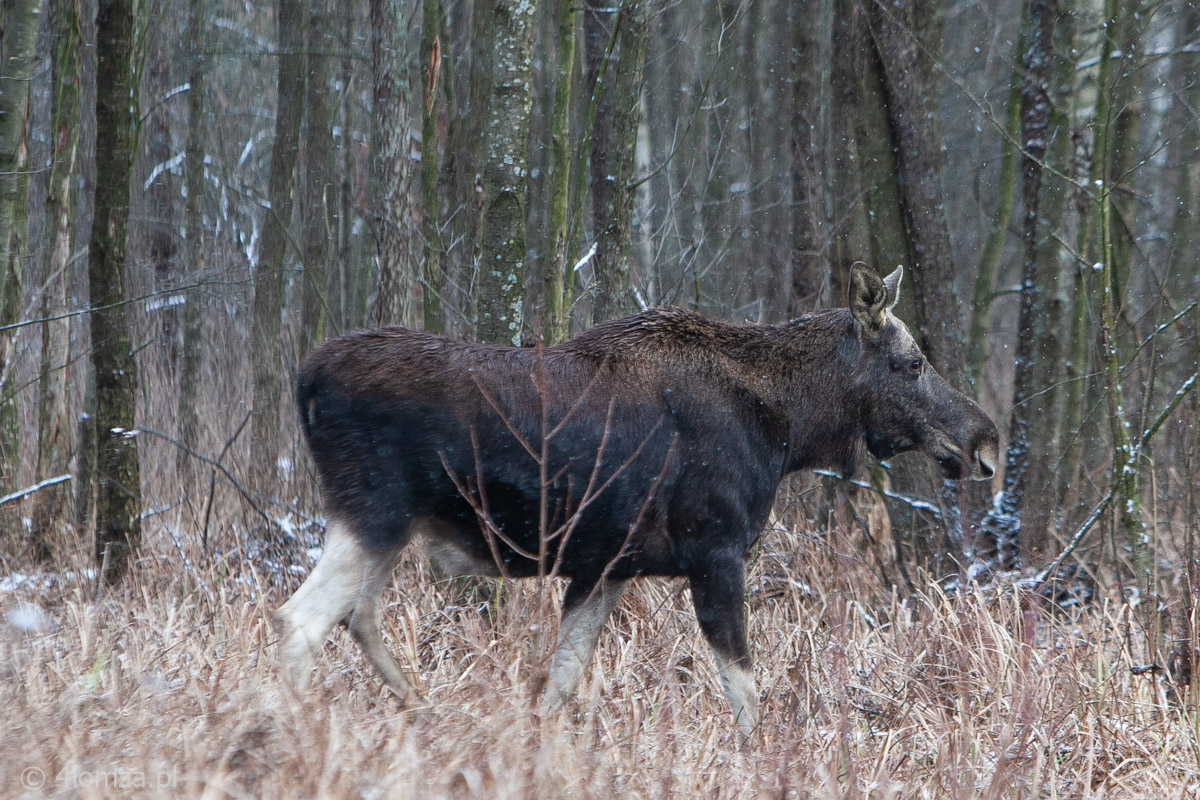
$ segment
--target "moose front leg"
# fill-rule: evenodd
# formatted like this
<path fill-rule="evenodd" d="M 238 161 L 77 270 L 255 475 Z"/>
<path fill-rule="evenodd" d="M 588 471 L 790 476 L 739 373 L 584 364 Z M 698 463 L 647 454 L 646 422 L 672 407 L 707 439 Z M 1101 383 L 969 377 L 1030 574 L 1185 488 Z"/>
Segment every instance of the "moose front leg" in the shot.
<path fill-rule="evenodd" d="M 586 581 L 576 578 L 569 584 L 564 597 L 557 647 L 552 659 L 549 680 L 543 700 L 543 708 L 549 712 L 569 702 L 592 658 L 600 633 L 627 586 L 628 580 Z"/>
<path fill-rule="evenodd" d="M 744 601 L 745 568 L 741 554 L 728 551 L 720 551 L 710 555 L 689 574 L 693 602 L 700 627 L 713 651 L 724 691 L 739 729 L 748 741 L 754 737 L 758 722 L 757 714 L 758 696 L 746 631 Z"/>

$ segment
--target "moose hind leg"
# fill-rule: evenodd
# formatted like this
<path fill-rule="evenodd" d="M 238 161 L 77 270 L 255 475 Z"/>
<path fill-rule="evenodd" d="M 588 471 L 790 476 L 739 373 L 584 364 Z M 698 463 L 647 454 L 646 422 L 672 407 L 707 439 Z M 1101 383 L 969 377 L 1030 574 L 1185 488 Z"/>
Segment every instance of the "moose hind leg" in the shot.
<path fill-rule="evenodd" d="M 592 659 L 595 647 L 604 625 L 626 589 L 628 581 L 608 579 L 598 583 L 573 579 L 569 585 L 564 598 L 557 647 L 552 659 L 548 684 L 543 700 L 543 709 L 549 711 L 561 707 L 570 701 Z"/>
<path fill-rule="evenodd" d="M 727 557 L 718 555 L 689 576 L 693 602 L 700 627 L 714 653 L 724 693 L 731 707 L 737 726 L 747 740 L 753 738 L 758 724 L 757 711 L 758 697 L 744 619 L 744 564 L 740 556 L 731 554 Z"/>
<path fill-rule="evenodd" d="M 370 558 L 348 526 L 339 521 L 331 520 L 327 530 L 324 551 L 316 567 L 297 591 L 277 612 L 276 621 L 280 634 L 281 662 L 289 679 L 297 687 L 305 685 L 315 664 L 315 655 L 323 646 L 332 628 L 351 614 L 359 600 L 364 582 L 364 572 Z"/>
<path fill-rule="evenodd" d="M 421 698 L 405 675 L 399 664 L 387 648 L 382 637 L 379 620 L 380 613 L 379 604 L 380 597 L 392 574 L 401 548 L 397 548 L 390 556 L 370 561 L 366 567 L 357 601 L 350 618 L 349 627 L 351 633 L 362 648 L 367 658 L 388 684 L 406 704 L 420 702 Z"/>

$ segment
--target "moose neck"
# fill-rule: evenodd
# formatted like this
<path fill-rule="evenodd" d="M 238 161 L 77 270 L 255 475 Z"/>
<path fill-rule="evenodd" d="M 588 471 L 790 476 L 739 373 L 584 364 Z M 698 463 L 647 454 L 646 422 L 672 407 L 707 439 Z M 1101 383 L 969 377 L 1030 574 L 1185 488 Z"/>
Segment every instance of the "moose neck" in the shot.
<path fill-rule="evenodd" d="M 856 384 L 862 349 L 851 315 L 846 308 L 816 313 L 778 326 L 777 355 L 773 360 L 787 366 L 776 386 L 771 402 L 789 421 L 788 455 L 785 468 L 786 473 L 807 469 L 828 468 L 849 476 L 853 472 L 864 451 L 862 411 Z"/>

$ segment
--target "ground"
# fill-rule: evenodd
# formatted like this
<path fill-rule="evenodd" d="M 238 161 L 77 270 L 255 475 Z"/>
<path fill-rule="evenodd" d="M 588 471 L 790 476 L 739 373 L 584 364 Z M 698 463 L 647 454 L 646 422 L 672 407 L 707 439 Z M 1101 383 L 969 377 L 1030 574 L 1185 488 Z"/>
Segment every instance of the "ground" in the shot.
<path fill-rule="evenodd" d="M 577 705 L 561 718 L 541 719 L 537 701 L 557 621 L 553 606 L 562 588 L 510 581 L 499 588 L 437 581 L 417 550 L 406 556 L 385 599 L 384 635 L 403 663 L 414 665 L 428 707 L 404 710 L 367 665 L 352 640 L 339 629 L 320 659 L 315 689 L 299 697 L 279 678 L 270 617 L 312 564 L 302 547 L 286 566 L 265 557 L 203 557 L 182 547 L 146 548 L 136 574 L 116 589 L 101 589 L 86 570 L 10 572 L 0 589 L 3 635 L 0 656 L 0 797 L 664 798 L 840 797 L 1194 797 L 1200 790 L 1195 701 L 1176 696 L 1163 673 L 1130 670 L 1144 661 L 1130 608 L 1104 595 L 1074 617 L 1048 608 L 1036 598 L 1004 587 L 949 597 L 930 581 L 906 595 L 883 588 L 843 536 L 776 530 L 752 564 L 749 608 L 763 718 L 759 741 L 744 747 L 735 730 L 681 582 L 645 580 L 623 600 L 605 635 Z"/>

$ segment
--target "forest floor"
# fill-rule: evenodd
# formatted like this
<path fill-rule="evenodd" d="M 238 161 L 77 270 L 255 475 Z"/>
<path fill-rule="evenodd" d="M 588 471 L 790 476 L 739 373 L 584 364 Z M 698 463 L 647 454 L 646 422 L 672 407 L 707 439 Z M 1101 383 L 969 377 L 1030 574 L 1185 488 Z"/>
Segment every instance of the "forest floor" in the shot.
<path fill-rule="evenodd" d="M 345 631 L 337 631 L 324 651 L 312 693 L 298 697 L 278 676 L 271 614 L 299 584 L 312 561 L 279 569 L 260 559 L 200 556 L 174 547 L 147 547 L 136 573 L 115 589 L 101 590 L 83 567 L 53 575 L 7 571 L 0 594 L 0 797 L 639 798 L 1196 797 L 1200 792 L 1199 718 L 1193 702 L 1176 702 L 1164 676 L 1130 669 L 1144 661 L 1127 607 L 1104 595 L 1072 617 L 1010 589 L 948 597 L 932 583 L 908 597 L 888 592 L 862 561 L 799 532 L 775 531 L 753 564 L 749 614 L 762 706 L 760 741 L 741 747 L 682 582 L 645 579 L 627 595 L 610 623 L 576 707 L 562 717 L 542 719 L 536 711 L 562 588 L 508 581 L 490 602 L 463 581 L 436 582 L 416 548 L 406 555 L 386 596 L 383 623 L 388 645 L 410 666 L 429 706 L 404 710 L 372 671 Z"/>

